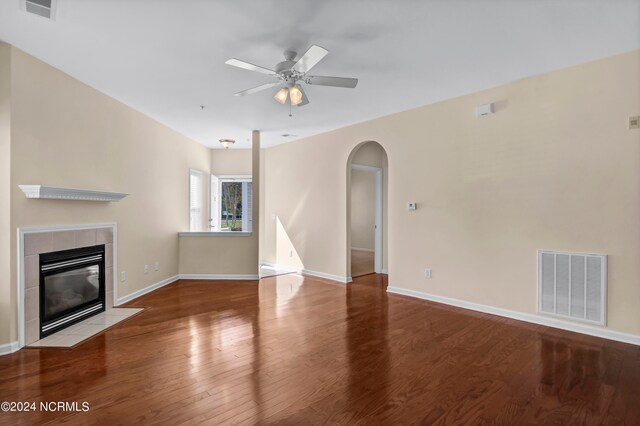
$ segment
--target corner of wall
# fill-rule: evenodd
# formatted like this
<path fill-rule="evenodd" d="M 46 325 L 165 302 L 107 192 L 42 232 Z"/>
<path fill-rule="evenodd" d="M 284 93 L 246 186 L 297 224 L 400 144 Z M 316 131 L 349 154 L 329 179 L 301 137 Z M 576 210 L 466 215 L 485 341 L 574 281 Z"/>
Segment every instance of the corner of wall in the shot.
<path fill-rule="evenodd" d="M 11 187 L 11 66 L 12 46 L 5 43 L 0 42 L 0 325 L 0 346 L 8 344 L 15 339 L 12 326 L 15 322 L 15 306 L 11 302 L 15 297 L 15 292 L 11 283 L 11 241 L 13 237 L 11 230 L 10 215 Z"/>

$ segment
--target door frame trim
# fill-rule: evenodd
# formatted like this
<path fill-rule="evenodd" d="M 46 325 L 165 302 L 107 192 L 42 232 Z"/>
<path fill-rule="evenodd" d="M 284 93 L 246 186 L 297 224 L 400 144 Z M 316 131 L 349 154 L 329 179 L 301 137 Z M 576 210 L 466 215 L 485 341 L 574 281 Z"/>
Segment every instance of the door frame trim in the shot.
<path fill-rule="evenodd" d="M 383 240 L 382 242 L 383 233 L 383 169 L 378 167 L 356 164 L 352 164 L 350 169 L 375 173 L 375 217 L 374 221 L 375 225 L 374 234 L 374 267 L 375 273 L 383 273 Z"/>

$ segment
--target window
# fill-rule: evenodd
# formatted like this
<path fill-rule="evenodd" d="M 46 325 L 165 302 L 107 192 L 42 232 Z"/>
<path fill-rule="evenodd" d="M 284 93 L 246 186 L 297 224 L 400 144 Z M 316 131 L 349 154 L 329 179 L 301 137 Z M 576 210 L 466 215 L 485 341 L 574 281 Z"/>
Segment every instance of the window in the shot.
<path fill-rule="evenodd" d="M 203 217 L 202 204 L 203 206 L 203 195 L 202 172 L 196 170 L 190 169 L 189 190 L 190 225 L 190 231 L 195 232 L 202 231 Z"/>
<path fill-rule="evenodd" d="M 221 232 L 251 232 L 252 228 L 252 179 L 248 176 L 211 176 L 211 230 Z"/>

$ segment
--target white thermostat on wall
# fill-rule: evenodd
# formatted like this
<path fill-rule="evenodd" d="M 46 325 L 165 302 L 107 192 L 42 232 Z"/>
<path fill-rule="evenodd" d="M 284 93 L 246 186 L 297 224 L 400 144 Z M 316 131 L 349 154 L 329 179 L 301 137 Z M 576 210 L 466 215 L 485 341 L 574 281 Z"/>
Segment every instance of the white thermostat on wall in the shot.
<path fill-rule="evenodd" d="M 408 202 L 407 205 L 407 209 L 413 211 L 411 210 L 416 210 L 417 204 L 414 202 Z"/>

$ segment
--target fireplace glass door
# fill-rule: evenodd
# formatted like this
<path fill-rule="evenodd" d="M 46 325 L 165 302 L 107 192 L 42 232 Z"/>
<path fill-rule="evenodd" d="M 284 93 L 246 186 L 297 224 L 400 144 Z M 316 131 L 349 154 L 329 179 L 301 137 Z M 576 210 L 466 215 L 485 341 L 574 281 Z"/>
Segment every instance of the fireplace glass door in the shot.
<path fill-rule="evenodd" d="M 104 311 L 104 245 L 86 248 L 69 250 L 41 255 L 41 277 L 40 300 L 41 338 L 99 312 Z"/>

